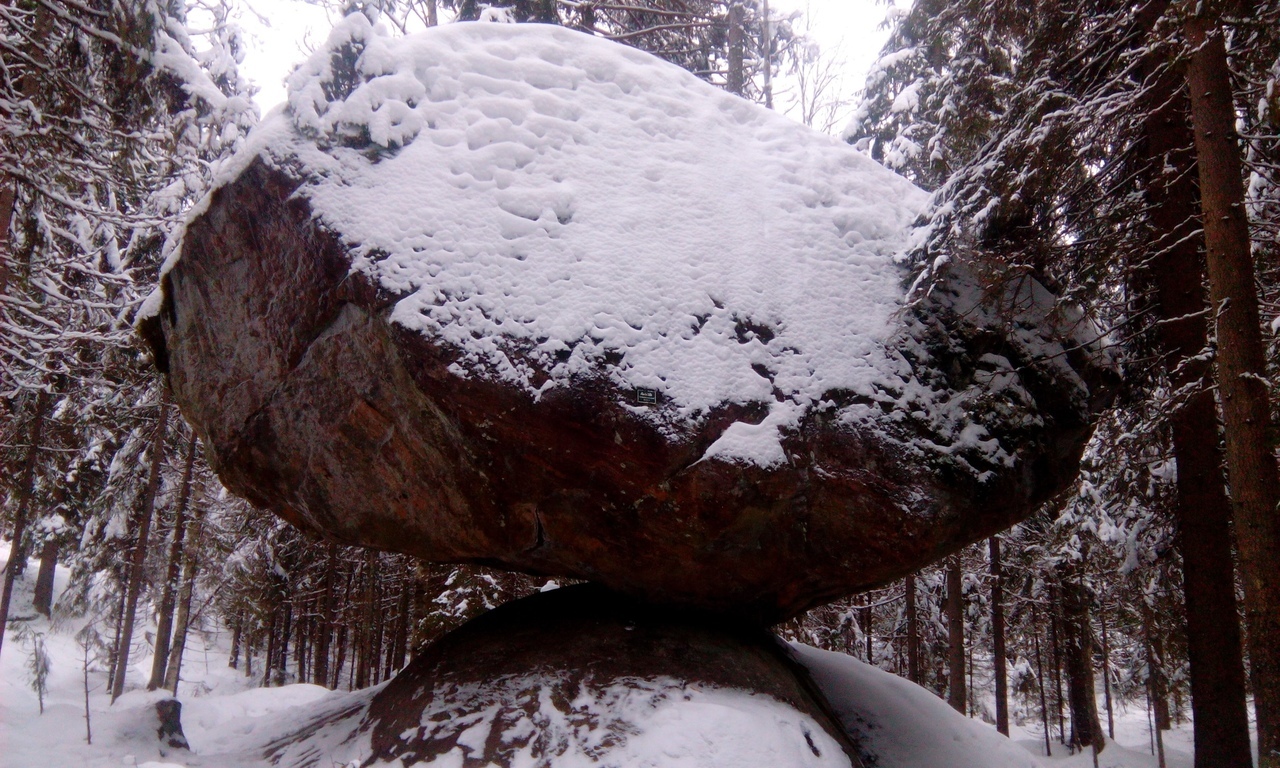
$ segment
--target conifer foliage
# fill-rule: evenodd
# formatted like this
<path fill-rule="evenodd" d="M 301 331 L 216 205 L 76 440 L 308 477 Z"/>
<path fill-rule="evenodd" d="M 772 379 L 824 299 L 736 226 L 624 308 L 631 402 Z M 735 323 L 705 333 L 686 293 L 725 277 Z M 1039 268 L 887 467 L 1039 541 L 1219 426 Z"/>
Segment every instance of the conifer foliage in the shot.
<path fill-rule="evenodd" d="M 34 2 L 6 4 L 0 11 L 0 35 L 5 65 L 0 80 L 0 260 L 0 406 L 4 409 L 2 466 L 21 481 L 6 489 L 14 555 L 8 559 L 0 608 L 0 626 L 7 619 L 13 583 L 37 545 L 42 558 L 40 582 L 49 590 L 60 550 L 86 531 L 129 529 L 128 515 L 141 499 L 140 487 L 130 482 L 143 425 L 155 419 L 159 383 L 136 345 L 130 319 L 153 285 L 166 238 L 179 216 L 207 186 L 219 160 L 230 153 L 257 118 L 236 71 L 237 39 L 225 23 L 225 5 Z M 199 39 L 188 33 L 188 11 L 199 17 Z"/>
<path fill-rule="evenodd" d="M 1234 515 L 1259 734 L 1264 766 L 1275 747 L 1275 616 L 1280 615 L 1273 564 L 1277 545 L 1274 440 L 1267 430 L 1272 422 L 1254 268 L 1249 256 L 1274 251 L 1274 171 L 1263 157 L 1274 150 L 1275 38 L 1254 20 L 1274 18 L 1274 4 L 1239 6 L 1178 4 L 1156 0 L 1137 4 L 1018 4 L 918 3 L 899 22 L 847 137 L 938 192 L 916 256 L 923 291 L 951 259 L 978 261 L 996 281 L 1031 275 L 1059 289 L 1068 302 L 1086 306 L 1116 342 L 1113 352 L 1131 387 L 1110 428 L 1117 439 L 1098 452 L 1092 489 L 1107 504 L 1128 498 L 1148 529 L 1170 528 L 1168 558 L 1177 555 L 1180 584 L 1160 583 L 1181 593 L 1199 765 L 1249 765 L 1249 750 L 1230 526 Z M 1158 497 L 1134 498 L 1132 482 L 1155 466 L 1163 467 L 1170 487 Z M 1169 648 L 1154 635 L 1148 644 L 1156 658 Z"/>

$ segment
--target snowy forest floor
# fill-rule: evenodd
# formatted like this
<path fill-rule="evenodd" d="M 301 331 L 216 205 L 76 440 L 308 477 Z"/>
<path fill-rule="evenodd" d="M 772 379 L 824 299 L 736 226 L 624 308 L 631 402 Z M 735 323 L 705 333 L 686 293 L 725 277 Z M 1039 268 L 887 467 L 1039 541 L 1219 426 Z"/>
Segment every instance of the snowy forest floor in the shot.
<path fill-rule="evenodd" d="M 90 659 L 88 677 L 92 745 L 86 741 L 84 650 L 75 637 L 84 620 L 64 622 L 56 628 L 32 609 L 32 585 L 38 564 L 34 559 L 16 589 L 12 617 L 42 636 L 50 663 L 42 715 L 39 699 L 28 680 L 33 640 L 22 641 L 9 631 L 0 658 L 0 765 L 4 768 L 57 768 L 77 766 L 137 766 L 141 768 L 214 768 L 270 765 L 261 755 L 266 744 L 295 730 L 319 713 L 367 700 L 375 689 L 347 693 L 305 684 L 260 689 L 258 675 L 251 678 L 228 666 L 230 635 L 223 631 L 194 631 L 189 639 L 179 689 L 184 730 L 192 749 L 161 756 L 155 734 L 154 702 L 168 695 L 163 691 L 148 693 L 140 687 L 150 672 L 151 660 L 142 632 L 138 633 L 129 677 L 131 688 L 112 706 L 103 665 Z M 980 746 L 996 734 L 992 726 L 956 715 L 923 689 L 848 657 L 799 647 L 802 660 L 821 679 L 824 666 L 864 685 L 854 698 L 856 708 L 880 718 L 891 738 L 901 741 L 922 729 L 953 734 L 951 740 L 965 743 L 973 765 L 997 768 L 1012 764 Z M 1116 739 L 1105 748 L 1099 763 L 1102 768 L 1156 768 L 1144 707 L 1120 705 L 1115 714 Z M 1043 732 L 1037 723 L 1024 723 L 1013 728 L 1012 740 L 1045 766 L 1093 766 L 1090 753 L 1072 755 L 1054 740 L 1052 757 L 1045 758 Z M 1185 720 L 1164 735 L 1167 768 L 1192 768 L 1192 725 Z M 937 758 L 925 760 L 926 751 L 909 747 L 899 757 L 925 761 L 900 768 L 932 768 Z M 66 571 L 59 569 L 57 591 L 65 585 Z"/>

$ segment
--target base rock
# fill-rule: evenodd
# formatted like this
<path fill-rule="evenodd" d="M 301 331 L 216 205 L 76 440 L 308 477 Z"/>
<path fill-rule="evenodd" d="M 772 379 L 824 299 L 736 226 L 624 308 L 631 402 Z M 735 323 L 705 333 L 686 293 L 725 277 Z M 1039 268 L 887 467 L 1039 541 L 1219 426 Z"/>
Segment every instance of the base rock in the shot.
<path fill-rule="evenodd" d="M 766 631 L 730 621 L 644 605 L 592 585 L 579 585 L 543 593 L 499 607 L 439 640 L 416 658 L 374 697 L 358 729 L 362 765 L 609 766 L 686 765 L 713 768 L 862 766 L 858 754 L 808 673 L 794 658 L 794 650 Z M 314 726 L 274 745 L 267 758 L 293 765 L 292 753 L 309 754 L 303 747 Z"/>

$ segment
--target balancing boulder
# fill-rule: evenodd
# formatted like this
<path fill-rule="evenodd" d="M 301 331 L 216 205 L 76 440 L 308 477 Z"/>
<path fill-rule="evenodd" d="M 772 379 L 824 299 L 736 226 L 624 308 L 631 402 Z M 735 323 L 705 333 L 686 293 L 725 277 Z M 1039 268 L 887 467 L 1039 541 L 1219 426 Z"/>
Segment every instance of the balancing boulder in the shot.
<path fill-rule="evenodd" d="M 864 749 L 845 733 L 830 704 L 787 644 L 758 627 L 645 605 L 591 585 L 576 585 L 505 604 L 441 638 L 419 654 L 362 708 L 359 704 L 328 713 L 268 746 L 265 758 L 275 766 L 325 765 L 357 755 L 364 765 L 553 766 L 722 766 L 736 768 L 862 768 Z M 325 733 L 323 747 L 315 736 Z"/>
<path fill-rule="evenodd" d="M 918 270 L 900 259 L 928 195 L 846 145 L 717 89 L 651 55 L 566 29 L 539 25 L 455 24 L 393 41 L 356 14 L 340 24 L 327 44 L 291 76 L 289 103 L 266 118 L 222 172 L 222 183 L 195 211 L 139 324 L 226 487 L 296 523 L 341 541 L 421 556 L 589 580 L 653 601 L 777 620 L 844 594 L 882 584 L 1021 519 L 1072 480 L 1109 372 L 1093 326 L 1029 277 L 990 288 L 967 263 L 933 266 L 928 290 L 910 288 Z"/>

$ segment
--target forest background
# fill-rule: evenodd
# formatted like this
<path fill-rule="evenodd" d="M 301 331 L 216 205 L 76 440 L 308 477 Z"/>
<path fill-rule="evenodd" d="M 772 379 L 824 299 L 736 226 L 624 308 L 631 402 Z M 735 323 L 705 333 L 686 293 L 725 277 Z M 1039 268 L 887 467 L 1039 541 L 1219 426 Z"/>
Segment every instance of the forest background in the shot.
<path fill-rule="evenodd" d="M 935 691 L 960 711 L 995 723 L 1034 722 L 1073 750 L 1098 744 L 1116 702 L 1144 700 L 1152 709 L 1156 733 L 1193 713 L 1197 767 L 1250 765 L 1250 731 L 1257 735 L 1260 765 L 1280 766 L 1280 591 L 1274 391 L 1280 382 L 1280 260 L 1280 3 L 1091 3 L 931 0 L 885 10 L 885 43 L 856 98 L 849 98 L 847 65 L 817 43 L 803 16 L 753 0 L 523 0 L 490 6 L 470 0 L 382 0 L 328 8 L 373 15 L 396 34 L 458 18 L 563 24 L 651 51 L 725 88 L 840 136 L 935 195 L 911 259 L 924 284 L 950 259 L 978 262 L 993 289 L 1030 273 L 1105 328 L 1124 387 L 1089 444 L 1078 483 L 1026 522 L 883 589 L 832 603 L 776 628 L 785 637 L 858 656 Z M 188 636 L 221 627 L 232 636 L 232 665 L 268 686 L 304 681 L 359 689 L 388 678 L 421 646 L 478 613 L 541 588 L 545 580 L 468 566 L 439 565 L 327 543 L 224 492 L 132 330 L 133 317 L 152 289 L 171 234 L 257 121 L 237 0 L 19 0 L 0 7 L 0 517 L 11 546 L 0 603 L 0 653 L 35 653 L 9 603 L 17 579 L 34 579 L 35 609 L 77 632 L 89 663 L 107 671 L 113 698 L 132 686 L 177 689 Z M 153 655 L 150 679 L 134 679 L 128 659 Z M 53 605 L 54 574 L 69 568 L 70 584 Z"/>

